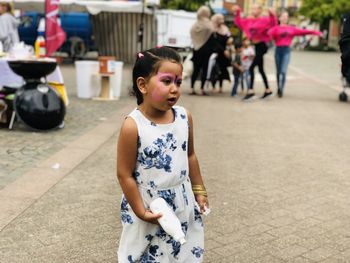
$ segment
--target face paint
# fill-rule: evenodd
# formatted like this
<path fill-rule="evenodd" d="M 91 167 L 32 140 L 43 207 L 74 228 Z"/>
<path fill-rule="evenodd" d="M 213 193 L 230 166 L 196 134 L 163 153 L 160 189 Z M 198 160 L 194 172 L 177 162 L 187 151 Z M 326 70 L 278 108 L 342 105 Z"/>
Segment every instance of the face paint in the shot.
<path fill-rule="evenodd" d="M 157 76 L 157 88 L 154 89 L 152 93 L 152 98 L 156 101 L 160 102 L 164 100 L 164 99 L 169 93 L 170 88 L 172 84 L 175 84 L 178 88 L 180 87 L 182 82 L 182 78 L 181 76 L 177 76 L 173 74 L 167 73 L 158 73 Z"/>

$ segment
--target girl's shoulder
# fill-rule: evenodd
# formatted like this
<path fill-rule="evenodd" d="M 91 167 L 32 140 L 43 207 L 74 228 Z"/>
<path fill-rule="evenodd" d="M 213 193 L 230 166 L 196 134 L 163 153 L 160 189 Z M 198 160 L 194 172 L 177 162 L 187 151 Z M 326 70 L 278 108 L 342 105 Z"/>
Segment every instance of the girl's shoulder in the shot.
<path fill-rule="evenodd" d="M 139 111 L 137 107 L 135 107 L 126 117 L 126 118 L 130 117 L 134 118 L 138 116 L 139 115 Z"/>

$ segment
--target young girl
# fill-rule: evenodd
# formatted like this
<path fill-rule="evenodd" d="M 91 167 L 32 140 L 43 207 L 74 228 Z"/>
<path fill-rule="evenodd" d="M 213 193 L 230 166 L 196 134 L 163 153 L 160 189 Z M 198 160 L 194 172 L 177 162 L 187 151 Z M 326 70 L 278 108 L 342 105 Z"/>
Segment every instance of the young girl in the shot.
<path fill-rule="evenodd" d="M 282 12 L 279 18 L 280 24 L 273 27 L 269 29 L 268 34 L 275 42 L 276 47 L 275 52 L 275 57 L 277 76 L 278 95 L 280 98 L 283 97 L 283 93 L 286 79 L 288 65 L 290 60 L 290 53 L 291 51 L 290 46 L 292 41 L 295 36 L 301 36 L 310 34 L 313 35 L 322 36 L 322 33 L 320 31 L 304 29 L 289 25 L 288 24 L 289 17 L 288 12 Z"/>
<path fill-rule="evenodd" d="M 180 96 L 180 88 L 182 80 L 182 68 L 180 56 L 173 50 L 165 47 L 161 47 L 139 53 L 133 69 L 133 90 L 136 95 L 138 107 L 133 110 L 125 120 L 121 128 L 117 150 L 117 174 L 123 193 L 121 204 L 121 216 L 123 228 L 118 251 L 118 262 L 122 263 L 139 262 L 159 262 L 163 263 L 172 262 L 202 262 L 204 249 L 204 236 L 202 214 L 209 205 L 206 192 L 200 172 L 198 161 L 194 149 L 192 116 L 182 107 L 175 105 Z M 162 215 L 152 213 L 149 208 L 150 202 L 158 197 L 162 197 L 172 208 L 179 219 L 185 234 L 186 243 L 182 245 L 164 232 L 157 222 Z"/>
<path fill-rule="evenodd" d="M 242 83 L 245 83 L 247 87 L 247 89 L 249 89 L 250 83 L 250 72 L 249 70 L 253 62 L 255 56 L 255 52 L 254 48 L 250 43 L 249 39 L 245 37 L 242 41 L 243 48 L 241 58 L 242 56 L 242 66 L 244 71 L 243 72 L 242 76 L 243 80 Z M 242 85 L 242 90 L 244 89 L 244 85 Z"/>
<path fill-rule="evenodd" d="M 244 69 L 242 66 L 242 44 L 240 43 L 236 43 L 235 46 L 236 53 L 232 62 L 233 69 L 234 83 L 232 88 L 231 95 L 232 97 L 236 97 L 237 95 L 237 89 L 240 82 L 243 84 L 242 80 L 241 82 L 243 71 L 244 73 Z"/>

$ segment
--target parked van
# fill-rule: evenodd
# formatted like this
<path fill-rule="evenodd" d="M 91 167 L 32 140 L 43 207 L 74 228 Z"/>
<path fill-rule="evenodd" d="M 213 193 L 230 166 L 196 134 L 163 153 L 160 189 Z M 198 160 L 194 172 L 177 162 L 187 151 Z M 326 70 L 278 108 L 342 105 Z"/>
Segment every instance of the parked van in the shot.
<path fill-rule="evenodd" d="M 157 41 L 158 45 L 169 46 L 177 49 L 189 51 L 191 49 L 192 43 L 190 35 L 190 30 L 192 26 L 196 21 L 196 16 L 197 16 L 195 12 L 180 11 L 170 10 L 156 10 L 157 28 Z"/>
<path fill-rule="evenodd" d="M 68 12 L 70 13 L 59 13 L 59 22 L 62 28 L 66 33 L 67 36 L 65 41 L 58 51 L 68 53 L 69 56 L 73 58 L 78 58 L 84 56 L 87 51 L 96 50 L 96 48 L 93 37 L 92 24 L 88 13 Z M 34 46 L 34 43 L 38 35 L 44 35 L 45 27 L 45 17 L 43 13 L 33 12 L 27 12 L 22 15 L 20 25 L 18 29 L 20 38 L 20 40 L 25 42 L 26 44 Z"/>

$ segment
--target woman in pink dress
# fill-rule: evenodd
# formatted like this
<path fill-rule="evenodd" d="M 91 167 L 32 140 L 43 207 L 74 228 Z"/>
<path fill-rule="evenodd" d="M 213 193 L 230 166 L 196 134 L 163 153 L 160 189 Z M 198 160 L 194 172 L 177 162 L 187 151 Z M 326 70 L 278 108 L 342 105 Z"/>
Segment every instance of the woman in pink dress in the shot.
<path fill-rule="evenodd" d="M 303 29 L 294 26 L 288 25 L 288 18 L 289 20 L 288 12 L 282 12 L 279 18 L 280 24 L 273 27 L 268 31 L 268 35 L 274 40 L 276 47 L 275 53 L 275 57 L 277 76 L 278 97 L 283 97 L 283 93 L 286 80 L 287 70 L 290 59 L 291 48 L 290 47 L 292 41 L 295 36 L 301 36 L 309 34 L 320 36 L 323 34 L 320 31 Z"/>

